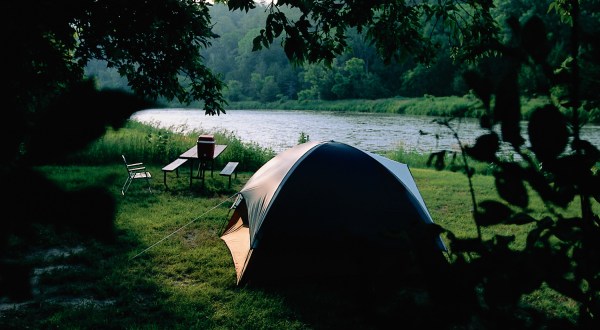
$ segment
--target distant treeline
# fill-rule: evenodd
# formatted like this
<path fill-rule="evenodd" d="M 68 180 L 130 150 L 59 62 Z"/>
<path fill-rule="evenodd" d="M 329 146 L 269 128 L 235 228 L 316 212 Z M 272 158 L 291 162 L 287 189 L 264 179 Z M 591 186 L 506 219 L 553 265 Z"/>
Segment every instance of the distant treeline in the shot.
<path fill-rule="evenodd" d="M 447 96 L 437 97 L 426 95 L 422 97 L 406 98 L 399 97 L 373 100 L 363 99 L 355 99 L 328 101 L 316 100 L 293 100 L 269 102 L 247 101 L 233 102 L 229 104 L 228 109 L 299 110 L 334 111 L 347 111 L 417 115 L 440 117 L 456 117 L 479 118 L 484 112 L 479 99 L 469 93 L 463 96 Z M 533 110 L 547 103 L 546 99 L 539 97 L 523 97 L 521 100 L 522 120 L 528 120 Z M 579 116 L 582 121 L 600 125 L 600 109 L 594 109 L 590 111 L 580 111 Z"/>
<path fill-rule="evenodd" d="M 213 31 L 219 36 L 203 54 L 206 65 L 221 76 L 227 87 L 224 94 L 230 104 L 229 108 L 276 108 L 328 110 L 369 111 L 433 115 L 457 113 L 469 116 L 477 116 L 480 112 L 462 79 L 462 74 L 468 65 L 455 63 L 451 57 L 451 50 L 443 45 L 438 53 L 436 62 L 428 66 L 409 60 L 385 65 L 375 50 L 357 33 L 352 34 L 348 41 L 351 50 L 335 59 L 331 67 L 320 64 L 297 66 L 291 65 L 278 41 L 270 48 L 252 52 L 253 39 L 264 26 L 267 13 L 262 6 L 248 12 L 229 11 L 226 5 L 216 4 L 211 9 Z M 503 22 L 511 15 L 523 22 L 535 14 L 546 18 L 550 0 L 515 2 L 503 0 L 497 2 L 495 13 L 498 22 Z M 100 87 L 116 87 L 127 88 L 127 83 L 114 71 L 108 70 L 103 62 L 92 62 L 88 67 L 88 74 L 96 77 Z M 521 74 L 520 81 L 526 107 L 536 103 L 530 103 L 543 88 L 534 72 L 524 67 Z M 566 26 L 558 24 L 556 19 L 548 18 L 546 22 L 549 31 L 553 31 L 553 35 L 564 33 Z M 596 110 L 584 115 L 592 122 L 600 123 L 600 112 Z M 564 54 L 567 46 L 559 43 L 552 49 L 552 54 Z M 439 39 L 443 38 L 442 32 L 432 27 L 432 35 L 439 33 Z M 431 97 L 443 97 L 435 102 Z M 181 106 L 172 101 L 169 106 Z M 289 16 L 293 17 L 294 12 L 290 9 Z M 582 83 L 584 93 L 587 85 Z"/>

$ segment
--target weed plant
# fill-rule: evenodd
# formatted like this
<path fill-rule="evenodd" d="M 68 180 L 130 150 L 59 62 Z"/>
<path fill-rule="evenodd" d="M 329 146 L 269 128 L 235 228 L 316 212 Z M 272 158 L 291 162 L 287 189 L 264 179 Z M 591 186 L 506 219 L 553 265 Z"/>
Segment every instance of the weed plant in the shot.
<path fill-rule="evenodd" d="M 208 132 L 197 130 L 190 130 L 186 127 L 157 128 L 149 124 L 145 124 L 130 120 L 123 128 L 116 130 L 109 129 L 105 135 L 93 143 L 86 150 L 70 156 L 67 160 L 67 164 L 87 165 L 110 164 L 122 161 L 119 155 L 124 154 L 131 162 L 142 161 L 147 164 L 166 165 L 188 149 L 196 145 L 197 137 L 202 134 L 214 134 L 216 144 L 224 144 L 228 146 L 222 155 L 215 160 L 215 167 L 222 167 L 227 161 L 235 160 L 240 162 L 240 171 L 255 171 L 275 154 L 272 149 L 264 148 L 253 142 L 243 142 L 234 133 L 224 130 L 213 132 Z"/>

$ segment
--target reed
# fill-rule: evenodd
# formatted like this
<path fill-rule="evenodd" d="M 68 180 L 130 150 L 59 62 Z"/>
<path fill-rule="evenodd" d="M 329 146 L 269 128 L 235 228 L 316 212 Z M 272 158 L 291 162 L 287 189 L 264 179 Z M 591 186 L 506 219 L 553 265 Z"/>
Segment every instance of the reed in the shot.
<path fill-rule="evenodd" d="M 427 96 L 416 98 L 408 98 L 400 97 L 370 100 L 366 99 L 357 99 L 326 101 L 320 100 L 290 100 L 279 102 L 264 103 L 254 102 L 232 102 L 228 107 L 232 109 L 263 109 L 296 110 L 338 111 L 361 112 L 386 113 L 419 115 L 436 116 L 454 116 L 479 117 L 481 113 L 480 105 L 476 98 L 469 95 L 461 97 L 457 96 L 439 97 Z"/>
<path fill-rule="evenodd" d="M 217 144 L 225 144 L 229 146 L 222 155 L 215 162 L 215 166 L 222 166 L 226 161 L 235 159 L 240 162 L 240 170 L 255 171 L 274 155 L 274 151 L 268 148 L 263 148 L 254 143 L 243 142 L 232 132 L 224 130 L 213 132 L 208 132 L 200 130 L 192 130 L 184 126 L 177 127 L 159 128 L 151 123 L 145 124 L 131 120 L 122 128 L 117 130 L 109 129 L 104 136 L 94 142 L 86 149 L 70 156 L 67 160 L 68 164 L 81 165 L 90 165 L 113 164 L 121 161 L 120 155 L 124 154 L 132 161 L 142 161 L 148 164 L 163 165 L 169 163 L 196 143 L 199 134 L 213 134 Z"/>

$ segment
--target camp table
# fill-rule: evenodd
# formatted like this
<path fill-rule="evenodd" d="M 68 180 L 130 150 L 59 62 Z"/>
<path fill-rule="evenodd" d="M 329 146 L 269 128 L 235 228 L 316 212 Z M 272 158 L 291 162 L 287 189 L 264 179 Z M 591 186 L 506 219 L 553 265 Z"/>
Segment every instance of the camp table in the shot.
<path fill-rule="evenodd" d="M 221 155 L 223 151 L 227 148 L 227 145 L 216 144 L 215 146 L 214 153 L 212 158 L 206 158 L 198 156 L 198 149 L 196 144 L 180 155 L 179 158 L 184 159 L 190 159 L 190 188 L 192 187 L 192 183 L 194 178 L 204 180 L 205 171 L 210 164 L 211 176 L 213 176 L 214 164 L 215 159 Z M 194 177 L 194 166 L 197 161 L 199 162 L 198 167 L 198 174 Z"/>

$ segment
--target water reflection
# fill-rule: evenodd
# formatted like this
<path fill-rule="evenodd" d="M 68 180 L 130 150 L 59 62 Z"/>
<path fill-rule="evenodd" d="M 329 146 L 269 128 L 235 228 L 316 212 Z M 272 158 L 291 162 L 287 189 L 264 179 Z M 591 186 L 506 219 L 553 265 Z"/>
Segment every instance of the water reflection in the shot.
<path fill-rule="evenodd" d="M 297 144 L 301 132 L 307 133 L 312 141 L 333 140 L 350 144 L 369 151 L 393 150 L 398 148 L 421 153 L 428 153 L 442 149 L 458 150 L 457 141 L 448 129 L 434 122 L 433 117 L 347 112 L 349 113 L 332 112 L 268 110 L 228 110 L 226 114 L 218 116 L 206 116 L 203 110 L 167 109 L 150 109 L 133 114 L 132 119 L 158 127 L 187 132 L 191 131 L 214 132 L 224 130 L 232 132 L 244 142 L 254 142 L 263 147 L 270 148 L 277 152 L 284 150 Z M 473 143 L 475 138 L 484 133 L 475 119 L 462 119 L 453 122 L 453 126 L 458 132 L 462 142 L 466 144 Z M 598 147 L 600 140 L 600 126 L 585 126 L 581 135 Z M 522 123 L 524 134 L 526 131 L 526 123 Z"/>

